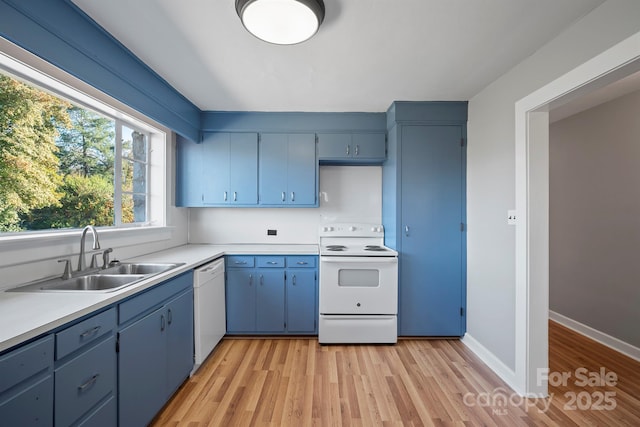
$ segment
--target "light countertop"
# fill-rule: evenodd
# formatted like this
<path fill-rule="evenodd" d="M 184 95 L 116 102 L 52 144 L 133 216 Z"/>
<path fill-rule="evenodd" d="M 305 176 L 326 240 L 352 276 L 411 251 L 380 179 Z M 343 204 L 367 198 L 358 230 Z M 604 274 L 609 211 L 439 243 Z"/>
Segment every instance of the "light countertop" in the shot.
<path fill-rule="evenodd" d="M 318 245 L 243 244 L 239 245 L 186 245 L 122 261 L 138 261 L 184 263 L 184 265 L 170 271 L 156 275 L 150 278 L 116 291 L 107 292 L 0 292 L 0 352 L 31 339 L 90 313 L 110 305 L 186 271 L 225 255 L 238 254 L 273 255 L 318 255 Z"/>

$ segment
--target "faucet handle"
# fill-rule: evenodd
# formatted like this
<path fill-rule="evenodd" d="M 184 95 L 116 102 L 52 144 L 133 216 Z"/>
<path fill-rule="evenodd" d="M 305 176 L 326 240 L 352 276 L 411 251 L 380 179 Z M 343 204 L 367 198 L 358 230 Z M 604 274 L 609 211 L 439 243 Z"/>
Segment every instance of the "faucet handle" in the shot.
<path fill-rule="evenodd" d="M 71 268 L 71 260 L 69 259 L 60 259 L 59 258 L 58 263 L 65 262 L 65 268 L 63 273 L 61 277 L 64 280 L 70 279 L 72 277 Z"/>
<path fill-rule="evenodd" d="M 113 250 L 112 248 L 109 248 L 102 252 L 103 260 L 103 264 L 102 268 L 105 269 L 108 267 L 109 263 L 109 254 L 114 251 Z"/>

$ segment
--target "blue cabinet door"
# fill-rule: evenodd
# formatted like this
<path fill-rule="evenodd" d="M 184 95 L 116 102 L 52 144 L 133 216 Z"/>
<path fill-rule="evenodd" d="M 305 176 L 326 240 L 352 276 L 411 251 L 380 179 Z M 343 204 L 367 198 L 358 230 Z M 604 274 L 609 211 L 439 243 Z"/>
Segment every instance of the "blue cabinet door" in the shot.
<path fill-rule="evenodd" d="M 315 269 L 291 269 L 287 271 L 287 328 L 288 332 L 297 333 L 314 333 L 316 329 L 316 302 L 317 286 L 316 273 Z"/>
<path fill-rule="evenodd" d="M 203 144 L 199 144 L 182 138 L 176 145 L 176 205 L 184 207 L 195 207 L 203 205 Z"/>
<path fill-rule="evenodd" d="M 462 131 L 461 126 L 403 126 L 401 136 L 401 221 L 402 225 L 399 296 L 399 335 L 440 336 L 461 336 L 464 324 L 461 309 L 464 305 L 463 296 L 463 233 L 461 227 L 463 216 L 463 149 L 461 145 Z"/>
<path fill-rule="evenodd" d="M 281 206 L 285 205 L 298 206 L 316 206 L 317 180 L 318 172 L 317 167 L 315 134 L 261 134 L 260 144 L 259 167 L 260 172 L 259 181 L 260 205 L 266 205 Z"/>
<path fill-rule="evenodd" d="M 257 288 L 256 311 L 256 328 L 258 332 L 284 332 L 285 328 L 285 287 L 284 270 L 280 270 L 257 269 L 258 279 Z"/>
<path fill-rule="evenodd" d="M 288 173 L 287 169 L 288 165 L 288 138 L 286 134 L 261 134 L 259 153 L 260 170 L 259 177 L 259 183 L 260 205 L 283 205 L 287 203 L 288 199 Z"/>
<path fill-rule="evenodd" d="M 119 334 L 118 383 L 119 427 L 137 427 L 147 425 L 164 404 L 167 398 L 166 391 L 166 344 L 165 332 L 167 319 L 164 306 L 124 329 Z"/>
<path fill-rule="evenodd" d="M 227 323 L 227 332 L 232 333 L 251 332 L 255 331 L 256 325 L 256 310 L 255 271 L 252 269 L 239 269 L 237 270 L 227 270 L 226 275 L 226 301 Z"/>
<path fill-rule="evenodd" d="M 205 134 L 202 146 L 203 166 L 202 183 L 205 205 L 237 205 L 248 206 L 257 204 L 257 160 L 258 156 L 257 133 L 238 133 L 214 132 Z"/>
<path fill-rule="evenodd" d="M 167 328 L 167 400 L 189 375 L 193 367 L 194 361 L 194 319 L 193 290 L 192 289 L 166 304 Z"/>
<path fill-rule="evenodd" d="M 0 424 L 8 426 L 43 427 L 53 426 L 53 391 L 54 383 L 52 375 L 48 375 L 32 385 L 29 386 L 0 403 Z"/>
<path fill-rule="evenodd" d="M 256 205 L 258 201 L 258 137 L 257 133 L 233 133 L 229 135 L 230 143 L 230 154 L 229 158 L 230 172 L 230 192 L 229 197 L 232 205 Z"/>
<path fill-rule="evenodd" d="M 202 145 L 202 169 L 201 178 L 205 204 L 227 204 L 229 201 L 230 181 L 230 139 L 228 133 L 205 133 Z"/>
<path fill-rule="evenodd" d="M 381 133 L 354 133 L 352 136 L 352 157 L 359 161 L 364 161 L 375 160 L 384 161 L 386 157 L 386 142 L 385 134 Z"/>
<path fill-rule="evenodd" d="M 321 161 L 328 160 L 342 160 L 351 157 L 351 133 L 336 133 L 334 134 L 318 134 L 318 156 Z"/>
<path fill-rule="evenodd" d="M 301 206 L 314 206 L 317 202 L 317 179 L 318 175 L 317 164 L 315 134 L 290 134 L 288 138 L 288 171 L 287 178 L 288 184 L 287 188 L 288 190 L 287 199 L 289 204 Z"/>

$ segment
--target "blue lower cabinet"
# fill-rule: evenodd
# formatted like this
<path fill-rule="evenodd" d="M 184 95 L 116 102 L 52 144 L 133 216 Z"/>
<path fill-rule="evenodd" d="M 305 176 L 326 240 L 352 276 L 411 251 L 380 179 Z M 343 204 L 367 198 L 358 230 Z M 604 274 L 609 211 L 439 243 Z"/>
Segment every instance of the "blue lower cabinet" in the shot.
<path fill-rule="evenodd" d="M 317 275 L 315 269 L 291 269 L 287 271 L 287 286 L 286 290 L 287 300 L 287 330 L 292 333 L 313 333 L 316 331 L 318 315 L 317 310 L 316 296 L 317 292 Z"/>
<path fill-rule="evenodd" d="M 0 424 L 8 426 L 35 427 L 53 426 L 53 376 L 50 374 L 23 388 L 20 388 L 9 396 L 0 395 L 3 401 L 0 404 Z"/>
<path fill-rule="evenodd" d="M 119 406 L 119 427 L 147 425 L 164 404 L 166 397 L 166 340 L 164 332 L 166 328 L 166 320 L 165 309 L 161 307 L 119 332 L 118 382 L 119 386 L 118 402 Z"/>
<path fill-rule="evenodd" d="M 147 425 L 163 406 L 173 393 L 188 376 L 193 366 L 193 289 L 188 290 L 174 297 L 144 316 L 125 327 L 119 333 L 119 347 L 118 372 L 119 392 L 118 397 L 119 411 L 118 418 L 120 427 Z"/>
<path fill-rule="evenodd" d="M 258 332 L 281 333 L 285 332 L 285 275 L 284 270 L 280 269 L 276 270 L 258 269 L 258 283 L 256 289 L 257 296 L 256 305 L 256 329 Z"/>
<path fill-rule="evenodd" d="M 227 256 L 226 261 L 226 294 L 227 332 L 232 334 L 317 334 L 317 256 Z"/>
<path fill-rule="evenodd" d="M 102 403 L 85 418 L 74 427 L 112 427 L 117 426 L 117 401 L 115 396 L 112 396 Z"/>
<path fill-rule="evenodd" d="M 116 386 L 116 366 L 115 337 L 113 336 L 74 357 L 55 370 L 55 426 L 69 426 L 84 416 L 100 402 L 115 394 Z"/>

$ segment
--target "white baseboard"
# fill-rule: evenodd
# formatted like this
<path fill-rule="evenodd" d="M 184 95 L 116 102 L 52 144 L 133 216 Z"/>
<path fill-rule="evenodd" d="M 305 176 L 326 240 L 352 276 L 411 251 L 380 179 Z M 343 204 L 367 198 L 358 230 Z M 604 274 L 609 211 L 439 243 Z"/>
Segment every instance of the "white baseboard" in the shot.
<path fill-rule="evenodd" d="M 619 352 L 640 362 L 640 348 L 634 346 L 614 337 L 590 327 L 556 312 L 549 310 L 549 318 L 554 321 L 570 329 Z"/>
<path fill-rule="evenodd" d="M 469 334 L 468 333 L 460 340 L 464 344 L 504 381 L 518 394 L 522 395 L 523 391 L 517 387 L 515 372 L 506 365 L 478 341 Z"/>

